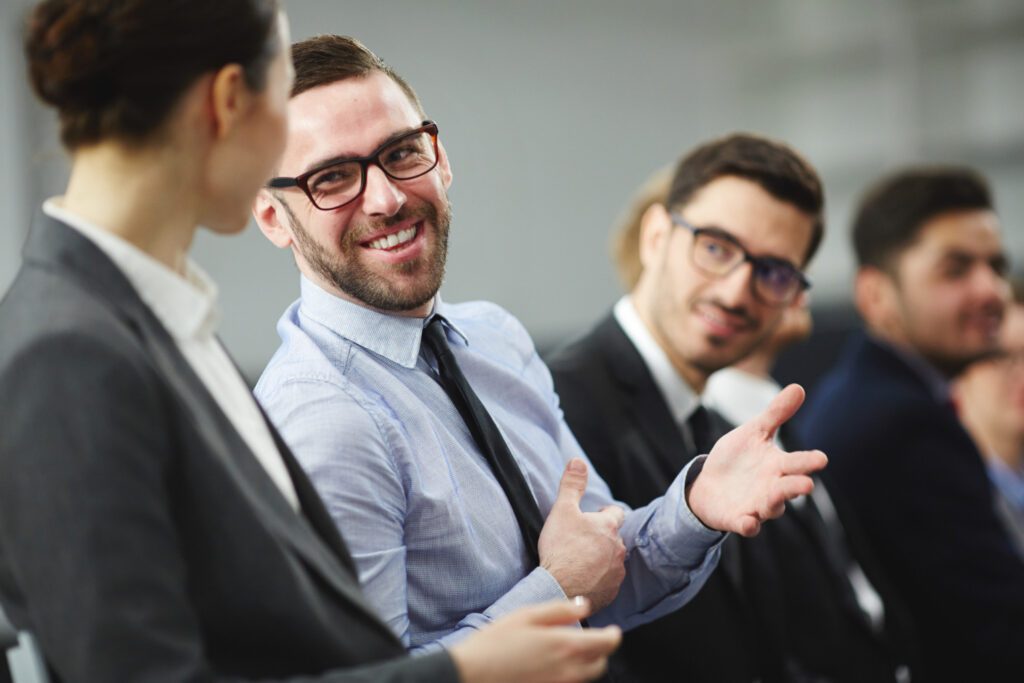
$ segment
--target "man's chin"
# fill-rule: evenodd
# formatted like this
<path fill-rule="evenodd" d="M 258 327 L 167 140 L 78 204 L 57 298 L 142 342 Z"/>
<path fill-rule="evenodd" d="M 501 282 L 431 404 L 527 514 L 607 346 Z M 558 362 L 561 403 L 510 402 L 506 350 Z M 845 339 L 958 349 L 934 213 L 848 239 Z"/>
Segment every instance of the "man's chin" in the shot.
<path fill-rule="evenodd" d="M 959 376 L 972 364 L 995 357 L 999 352 L 998 348 L 994 346 L 979 347 L 972 352 L 966 353 L 962 352 L 954 354 L 935 353 L 925 356 L 945 377 L 952 378 Z"/>

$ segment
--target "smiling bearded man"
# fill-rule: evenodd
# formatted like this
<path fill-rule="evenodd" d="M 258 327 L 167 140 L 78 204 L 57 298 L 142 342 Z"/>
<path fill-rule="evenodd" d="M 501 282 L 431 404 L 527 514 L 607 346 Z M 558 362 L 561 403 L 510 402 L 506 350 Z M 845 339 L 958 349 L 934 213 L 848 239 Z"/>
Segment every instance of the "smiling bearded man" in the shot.
<path fill-rule="evenodd" d="M 289 110 L 289 141 L 278 173 L 255 203 L 255 215 L 262 231 L 278 247 L 291 249 L 301 273 L 301 297 L 278 322 L 283 343 L 256 386 L 257 394 L 308 472 L 336 522 L 343 526 L 368 597 L 409 649 L 446 648 L 514 607 L 552 598 L 586 596 L 595 609 L 589 624 L 638 625 L 681 606 L 699 589 L 715 565 L 724 531 L 755 535 L 763 521 L 781 514 L 785 501 L 814 487 L 807 473 L 824 467 L 825 455 L 817 452 L 783 453 L 770 436 L 799 407 L 803 392 L 791 387 L 762 416 L 722 439 L 711 453 L 686 466 L 659 501 L 636 511 L 616 503 L 601 478 L 588 474 L 587 459 L 562 418 L 548 372 L 519 321 L 487 301 L 451 305 L 437 297 L 445 262 L 449 217 L 447 193 L 453 173 L 438 131 L 408 84 L 355 39 L 324 35 L 294 46 L 296 79 Z"/>

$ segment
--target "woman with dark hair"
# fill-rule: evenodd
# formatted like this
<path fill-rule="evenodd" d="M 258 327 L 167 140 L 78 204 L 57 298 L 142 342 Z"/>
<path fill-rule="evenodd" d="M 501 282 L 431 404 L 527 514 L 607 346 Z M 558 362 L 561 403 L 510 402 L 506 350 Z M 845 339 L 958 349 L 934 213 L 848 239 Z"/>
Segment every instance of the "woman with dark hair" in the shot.
<path fill-rule="evenodd" d="M 36 7 L 25 44 L 34 89 L 59 112 L 63 142 L 72 155 L 72 172 L 65 195 L 46 201 L 26 246 L 22 268 L 0 307 L 0 602 L 16 627 L 33 632 L 56 679 L 94 682 L 255 680 L 352 681 L 572 681 L 598 676 L 619 638 L 618 631 L 550 628 L 585 617 L 586 607 L 569 602 L 544 605 L 514 614 L 443 652 L 414 659 L 362 600 L 349 554 L 313 489 L 260 409 L 216 337 L 216 287 L 186 255 L 198 225 L 225 235 L 244 228 L 255 192 L 272 171 L 284 144 L 286 103 L 291 80 L 286 23 L 275 0 L 49 0 Z"/>

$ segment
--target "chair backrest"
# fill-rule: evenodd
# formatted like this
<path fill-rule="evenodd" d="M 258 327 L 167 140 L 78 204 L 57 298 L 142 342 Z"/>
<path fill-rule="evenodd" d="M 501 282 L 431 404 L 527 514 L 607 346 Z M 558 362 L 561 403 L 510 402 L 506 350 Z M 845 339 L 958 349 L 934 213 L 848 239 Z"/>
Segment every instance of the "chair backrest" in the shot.
<path fill-rule="evenodd" d="M 2 607 L 0 607 L 0 650 L 6 651 L 9 648 L 17 644 L 17 632 L 11 623 L 7 619 Z"/>
<path fill-rule="evenodd" d="M 12 683 L 50 683 L 50 678 L 40 650 L 34 638 L 30 633 L 23 631 L 17 631 L 0 608 L 0 651 L 5 652 Z M 0 681 L 4 680 L 1 672 Z"/>

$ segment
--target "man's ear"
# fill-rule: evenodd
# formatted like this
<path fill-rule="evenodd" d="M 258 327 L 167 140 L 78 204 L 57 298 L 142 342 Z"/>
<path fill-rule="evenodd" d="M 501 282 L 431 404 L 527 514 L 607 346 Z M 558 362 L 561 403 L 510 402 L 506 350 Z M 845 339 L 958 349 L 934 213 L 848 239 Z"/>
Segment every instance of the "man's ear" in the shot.
<path fill-rule="evenodd" d="M 439 154 L 438 167 L 440 171 L 443 184 L 446 189 L 450 187 L 452 180 L 452 171 L 450 166 L 449 159 L 443 144 L 439 139 L 438 141 L 438 152 Z"/>
<path fill-rule="evenodd" d="M 884 270 L 874 266 L 865 265 L 860 267 L 856 273 L 854 287 L 854 299 L 856 307 L 861 316 L 870 327 L 881 330 L 886 330 L 898 314 L 898 297 L 897 286 L 892 275 Z"/>
<path fill-rule="evenodd" d="M 264 188 L 258 192 L 253 205 L 253 214 L 257 224 L 262 232 L 270 242 L 279 248 L 287 248 L 291 246 L 293 238 L 286 216 L 283 216 L 284 210 L 268 189 Z"/>
<path fill-rule="evenodd" d="M 251 103 L 252 95 L 244 80 L 244 74 L 241 66 L 237 64 L 227 64 L 214 74 L 210 87 L 210 109 L 212 118 L 214 137 L 218 139 L 223 139 L 229 135 L 242 119 Z"/>
<path fill-rule="evenodd" d="M 639 256 L 643 271 L 651 268 L 656 261 L 663 258 L 662 254 L 672 229 L 671 219 L 665 206 L 659 203 L 655 203 L 648 207 L 641 217 L 639 241 Z"/>

